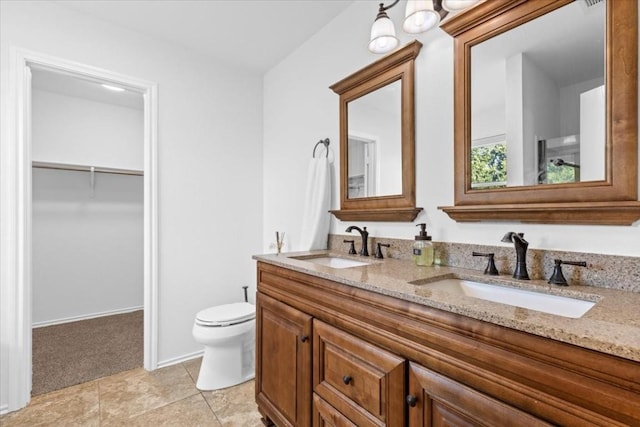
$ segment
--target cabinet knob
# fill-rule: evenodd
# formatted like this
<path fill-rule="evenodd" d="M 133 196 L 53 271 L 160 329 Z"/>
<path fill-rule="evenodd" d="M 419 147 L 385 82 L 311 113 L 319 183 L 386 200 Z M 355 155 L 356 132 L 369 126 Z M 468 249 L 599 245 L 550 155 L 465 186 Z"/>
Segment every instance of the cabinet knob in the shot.
<path fill-rule="evenodd" d="M 412 395 L 408 395 L 406 398 L 406 400 L 407 404 L 411 407 L 415 407 L 417 403 L 417 399 L 416 397 Z"/>
<path fill-rule="evenodd" d="M 354 379 L 350 376 L 348 375 L 344 375 L 342 379 L 345 385 L 349 385 L 353 380 Z"/>
<path fill-rule="evenodd" d="M 309 338 L 308 335 L 302 335 L 300 338 L 301 341 L 303 342 L 307 342 Z"/>

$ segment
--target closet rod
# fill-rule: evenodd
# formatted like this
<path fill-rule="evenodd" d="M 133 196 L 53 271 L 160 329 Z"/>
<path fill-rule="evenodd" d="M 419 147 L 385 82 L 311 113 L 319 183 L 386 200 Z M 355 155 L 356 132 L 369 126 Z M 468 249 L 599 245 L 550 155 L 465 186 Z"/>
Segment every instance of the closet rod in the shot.
<path fill-rule="evenodd" d="M 90 172 L 92 167 L 90 166 L 48 162 L 34 161 L 32 163 L 32 167 L 36 168 L 51 169 L 78 171 L 85 171 Z M 144 175 L 143 171 L 130 169 L 126 169 L 102 167 L 93 167 L 94 172 L 99 173 L 104 173 L 142 176 Z"/>

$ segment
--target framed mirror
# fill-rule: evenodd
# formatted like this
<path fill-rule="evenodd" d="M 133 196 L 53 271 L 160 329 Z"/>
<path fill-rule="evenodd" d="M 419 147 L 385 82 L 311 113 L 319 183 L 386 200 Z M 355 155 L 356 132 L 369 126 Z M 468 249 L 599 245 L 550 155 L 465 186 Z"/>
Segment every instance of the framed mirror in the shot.
<path fill-rule="evenodd" d="M 440 208 L 457 221 L 503 220 L 545 223 L 630 224 L 640 218 L 640 203 L 638 199 L 637 90 L 638 6 L 636 1 L 505 0 L 500 2 L 484 1 L 443 23 L 442 28 L 454 37 L 455 94 L 454 131 L 455 206 Z"/>
<path fill-rule="evenodd" d="M 368 221 L 413 221 L 422 208 L 415 208 L 415 163 L 414 66 L 415 60 L 422 46 L 420 42 L 414 41 L 401 49 L 377 61 L 331 86 L 332 90 L 340 96 L 340 210 L 330 211 L 340 220 Z"/>

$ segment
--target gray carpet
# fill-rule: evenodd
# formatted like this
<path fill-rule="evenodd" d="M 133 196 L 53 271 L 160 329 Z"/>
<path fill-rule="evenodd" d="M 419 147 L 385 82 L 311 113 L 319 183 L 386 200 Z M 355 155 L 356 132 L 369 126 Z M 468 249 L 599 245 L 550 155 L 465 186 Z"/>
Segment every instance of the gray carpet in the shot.
<path fill-rule="evenodd" d="M 33 396 L 143 366 L 143 310 L 133 312 L 38 328 L 33 329 L 33 377 L 32 392 Z"/>

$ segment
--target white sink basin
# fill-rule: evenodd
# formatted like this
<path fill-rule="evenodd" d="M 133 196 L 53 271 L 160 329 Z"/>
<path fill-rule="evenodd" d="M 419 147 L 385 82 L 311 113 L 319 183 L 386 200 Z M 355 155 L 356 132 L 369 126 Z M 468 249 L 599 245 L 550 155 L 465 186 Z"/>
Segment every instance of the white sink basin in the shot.
<path fill-rule="evenodd" d="M 338 269 L 356 267 L 368 265 L 371 263 L 344 258 L 329 256 L 320 256 L 318 257 L 293 257 L 296 259 L 327 266 Z"/>
<path fill-rule="evenodd" d="M 434 282 L 425 284 L 425 289 L 436 290 L 445 290 L 449 292 L 480 299 L 529 309 L 570 318 L 580 318 L 595 305 L 595 302 L 548 294 L 482 283 L 459 279 L 444 279 Z"/>

